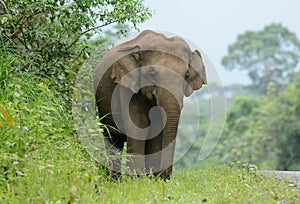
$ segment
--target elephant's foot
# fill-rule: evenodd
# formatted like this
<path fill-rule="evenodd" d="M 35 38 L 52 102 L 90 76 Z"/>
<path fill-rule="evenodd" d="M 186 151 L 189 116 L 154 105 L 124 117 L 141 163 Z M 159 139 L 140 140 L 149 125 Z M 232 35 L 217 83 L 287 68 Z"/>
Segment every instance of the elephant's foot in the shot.
<path fill-rule="evenodd" d="M 113 179 L 113 180 L 117 180 L 121 179 L 121 175 L 123 175 L 119 172 L 114 171 L 110 170 L 109 170 L 107 173 L 107 177 Z"/>
<path fill-rule="evenodd" d="M 162 179 L 166 181 L 166 180 L 170 180 L 170 179 L 172 172 L 172 167 L 168 167 L 170 168 L 165 169 L 159 173 L 161 174 L 157 175 Z"/>
<path fill-rule="evenodd" d="M 112 170 L 105 166 L 100 165 L 102 166 L 98 167 L 100 168 L 101 175 L 106 176 L 106 177 L 108 180 L 113 179 L 111 180 L 116 180 L 120 179 L 122 174 L 121 173 L 120 171 L 116 171 Z"/>
<path fill-rule="evenodd" d="M 144 175 L 148 172 L 146 172 L 145 163 L 145 156 L 143 155 L 131 155 L 127 157 L 127 174 L 130 175 L 135 176 Z"/>

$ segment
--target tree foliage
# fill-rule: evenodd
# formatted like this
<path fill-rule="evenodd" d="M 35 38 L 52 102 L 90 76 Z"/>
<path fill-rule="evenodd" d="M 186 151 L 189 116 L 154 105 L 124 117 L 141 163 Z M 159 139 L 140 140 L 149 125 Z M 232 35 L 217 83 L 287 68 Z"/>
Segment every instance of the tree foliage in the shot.
<path fill-rule="evenodd" d="M 103 28 L 113 23 L 122 24 L 128 22 L 136 28 L 138 24 L 143 22 L 151 16 L 150 10 L 143 5 L 143 0 L 133 0 L 129 1 L 125 0 L 57 0 L 24 0 L 22 1 L 12 0 L 0 1 L 0 42 L 1 52 L 5 52 L 13 55 L 15 60 L 13 66 L 17 71 L 34 72 L 46 77 L 54 77 L 54 79 L 60 87 L 70 87 L 71 83 L 69 79 L 73 79 L 76 72 L 81 63 L 89 54 L 89 48 L 88 39 L 94 34 L 102 31 Z"/>
<path fill-rule="evenodd" d="M 292 83 L 289 84 L 284 91 L 280 92 L 279 96 L 269 96 L 269 101 L 272 105 L 270 108 L 269 122 L 269 126 L 267 126 L 267 132 L 275 139 L 277 143 L 278 153 L 278 159 L 277 168 L 284 170 L 300 170 L 300 109 L 300 72 L 294 76 Z"/>
<path fill-rule="evenodd" d="M 223 57 L 222 62 L 226 69 L 231 70 L 235 69 L 247 71 L 249 76 L 253 83 L 253 88 L 259 93 L 267 93 L 268 82 L 273 82 L 280 86 L 291 80 L 292 77 L 299 63 L 300 55 L 300 42 L 295 34 L 280 24 L 273 23 L 265 27 L 260 31 L 248 31 L 238 36 L 236 42 L 235 42 L 229 46 L 227 55 Z"/>

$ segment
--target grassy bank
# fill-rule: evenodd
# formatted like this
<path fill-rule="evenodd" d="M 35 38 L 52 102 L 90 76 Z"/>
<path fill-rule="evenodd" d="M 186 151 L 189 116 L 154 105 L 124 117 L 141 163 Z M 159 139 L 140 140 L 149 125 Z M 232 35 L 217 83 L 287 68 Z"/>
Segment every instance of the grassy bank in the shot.
<path fill-rule="evenodd" d="M 70 155 L 72 159 L 66 154 L 65 159 L 50 159 L 42 161 L 30 161 L 25 164 L 23 175 L 17 177 L 13 183 L 7 183 L 0 187 L 0 199 L 1 203 L 205 203 L 276 203 L 283 201 L 290 203 L 296 203 L 300 202 L 299 191 L 296 187 L 290 187 L 288 182 L 283 180 L 279 181 L 272 178 L 265 178 L 254 173 L 247 172 L 243 169 L 234 169 L 227 166 L 220 166 L 206 170 L 193 170 L 174 174 L 171 180 L 166 181 L 144 178 L 124 178 L 118 181 L 113 181 L 107 180 L 97 167 L 90 162 L 84 160 L 78 155 Z M 64 154 L 67 152 L 62 152 L 59 154 Z"/>

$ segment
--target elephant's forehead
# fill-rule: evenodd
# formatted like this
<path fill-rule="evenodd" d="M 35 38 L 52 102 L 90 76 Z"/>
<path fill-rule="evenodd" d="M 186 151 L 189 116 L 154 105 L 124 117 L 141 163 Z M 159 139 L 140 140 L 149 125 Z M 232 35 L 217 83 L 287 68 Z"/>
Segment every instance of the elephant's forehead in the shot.
<path fill-rule="evenodd" d="M 157 37 L 155 38 L 151 38 L 148 40 L 144 40 L 141 44 L 141 46 L 142 50 L 146 51 L 148 50 L 162 52 L 171 54 L 181 58 L 183 58 L 183 60 L 187 60 L 190 56 L 190 49 L 186 42 L 179 38 L 170 39 L 168 38 L 161 38 Z"/>
<path fill-rule="evenodd" d="M 180 66 L 188 66 L 188 65 L 190 61 L 189 53 L 183 52 L 177 52 L 175 54 L 173 50 L 173 52 L 169 52 L 153 50 L 147 50 L 142 53 L 144 65 L 154 65 L 171 66 L 171 67 L 175 65 Z"/>

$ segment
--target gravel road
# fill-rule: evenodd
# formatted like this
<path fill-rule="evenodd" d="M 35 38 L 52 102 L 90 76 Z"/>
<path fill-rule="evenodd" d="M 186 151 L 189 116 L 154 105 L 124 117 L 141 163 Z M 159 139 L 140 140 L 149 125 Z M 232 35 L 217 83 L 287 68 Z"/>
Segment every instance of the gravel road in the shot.
<path fill-rule="evenodd" d="M 300 186 L 300 171 L 261 171 L 262 174 L 268 176 L 275 176 L 276 178 L 280 178 L 284 177 L 293 182 L 294 182 Z"/>

